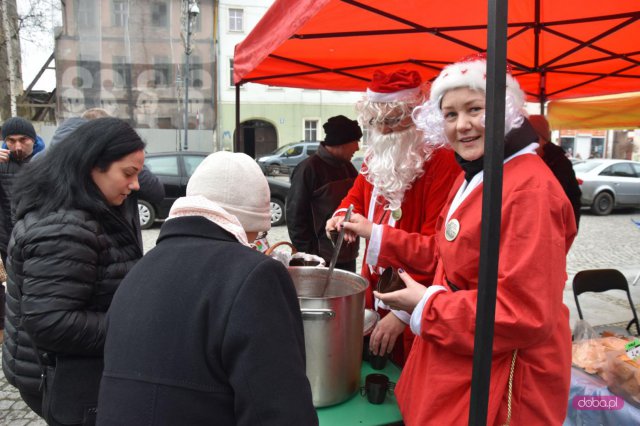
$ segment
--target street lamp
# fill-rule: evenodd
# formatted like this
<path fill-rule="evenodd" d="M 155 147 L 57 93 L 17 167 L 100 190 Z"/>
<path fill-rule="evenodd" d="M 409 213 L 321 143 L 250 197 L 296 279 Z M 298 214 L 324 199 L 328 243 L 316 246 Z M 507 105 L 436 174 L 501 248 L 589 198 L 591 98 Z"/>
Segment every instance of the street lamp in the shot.
<path fill-rule="evenodd" d="M 189 104 L 190 64 L 190 55 L 192 51 L 191 43 L 192 25 L 195 19 L 200 12 L 197 2 L 197 0 L 187 0 L 186 32 L 185 53 L 185 70 L 184 74 L 185 96 L 184 121 L 184 150 L 188 150 Z"/>

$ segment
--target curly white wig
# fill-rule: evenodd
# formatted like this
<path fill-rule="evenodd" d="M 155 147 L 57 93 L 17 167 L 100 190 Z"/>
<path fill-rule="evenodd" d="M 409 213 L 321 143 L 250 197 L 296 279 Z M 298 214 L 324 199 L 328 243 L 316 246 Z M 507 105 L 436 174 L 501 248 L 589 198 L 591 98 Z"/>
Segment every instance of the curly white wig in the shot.
<path fill-rule="evenodd" d="M 442 98 L 447 91 L 458 88 L 466 87 L 486 93 L 486 60 L 478 59 L 451 64 L 444 68 L 432 84 L 429 100 L 413 110 L 412 117 L 417 126 L 423 133 L 426 142 L 434 146 L 444 145 L 448 142 L 445 135 L 444 126 L 444 117 L 441 110 Z M 525 103 L 525 95 L 516 79 L 507 72 L 506 78 L 505 113 L 505 135 L 513 129 L 521 126 L 526 115 L 524 107 Z"/>

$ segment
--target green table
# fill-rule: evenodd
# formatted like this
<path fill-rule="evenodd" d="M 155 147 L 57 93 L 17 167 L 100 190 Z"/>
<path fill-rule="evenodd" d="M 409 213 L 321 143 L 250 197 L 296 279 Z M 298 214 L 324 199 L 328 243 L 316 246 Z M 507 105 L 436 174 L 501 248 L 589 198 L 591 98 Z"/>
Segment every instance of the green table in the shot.
<path fill-rule="evenodd" d="M 366 397 L 362 397 L 359 392 L 348 400 L 338 405 L 316 409 L 320 426 L 373 426 L 378 425 L 401 424 L 402 418 L 396 400 L 395 395 L 391 394 L 387 395 L 383 404 L 377 405 L 368 402 Z M 401 371 L 399 367 L 389 361 L 383 370 L 374 370 L 367 361 L 363 361 L 361 369 L 361 386 L 364 385 L 365 378 L 368 374 L 375 373 L 381 373 L 387 375 L 392 382 L 397 383 Z"/>

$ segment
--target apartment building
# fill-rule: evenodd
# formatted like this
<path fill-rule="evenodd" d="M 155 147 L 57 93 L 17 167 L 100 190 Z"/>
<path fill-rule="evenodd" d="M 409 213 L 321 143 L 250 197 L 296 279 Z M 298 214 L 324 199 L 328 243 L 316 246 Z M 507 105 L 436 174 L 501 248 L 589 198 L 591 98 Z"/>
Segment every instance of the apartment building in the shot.
<path fill-rule="evenodd" d="M 56 95 L 58 121 L 78 115 L 88 108 L 99 107 L 131 124 L 147 139 L 149 152 L 178 149 L 214 151 L 221 149 L 234 150 L 236 118 L 235 87 L 233 83 L 233 54 L 235 45 L 244 39 L 272 4 L 272 0 L 240 0 L 236 1 L 198 0 L 71 0 L 63 3 L 63 26 L 57 30 L 55 48 L 57 90 Z M 324 138 L 322 124 L 331 116 L 339 114 L 355 117 L 354 105 L 361 95 L 357 93 L 273 87 L 248 83 L 240 88 L 240 148 L 257 157 L 287 143 L 303 140 L 320 140 Z M 188 19 L 188 12 L 195 3 L 199 12 Z M 184 130 L 186 125 L 189 129 L 186 144 Z M 188 68 L 188 85 L 184 85 Z M 187 36 L 188 22 L 192 31 Z M 187 41 L 190 48 L 187 62 Z"/>

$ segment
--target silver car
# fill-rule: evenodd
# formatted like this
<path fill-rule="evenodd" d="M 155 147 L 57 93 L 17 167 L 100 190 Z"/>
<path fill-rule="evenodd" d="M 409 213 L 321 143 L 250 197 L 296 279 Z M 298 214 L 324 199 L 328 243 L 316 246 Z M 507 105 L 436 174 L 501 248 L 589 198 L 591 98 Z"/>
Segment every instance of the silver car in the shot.
<path fill-rule="evenodd" d="M 573 165 L 582 193 L 581 206 L 589 206 L 595 215 L 608 215 L 615 207 L 640 207 L 640 162 L 624 160 L 590 159 Z"/>

